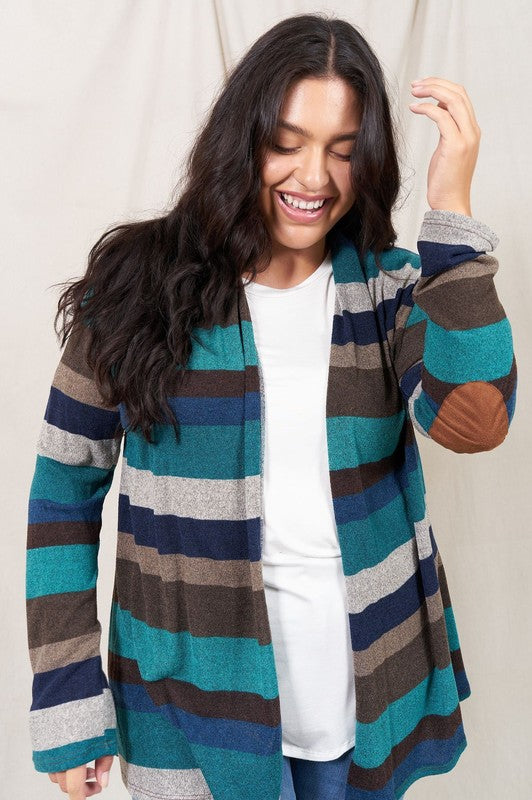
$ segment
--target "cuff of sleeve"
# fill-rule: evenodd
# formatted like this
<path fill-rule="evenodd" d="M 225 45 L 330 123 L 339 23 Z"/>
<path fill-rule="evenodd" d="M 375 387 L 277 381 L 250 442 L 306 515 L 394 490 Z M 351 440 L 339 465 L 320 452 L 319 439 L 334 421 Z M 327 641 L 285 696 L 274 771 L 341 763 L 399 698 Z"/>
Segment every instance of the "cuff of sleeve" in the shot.
<path fill-rule="evenodd" d="M 35 769 L 39 772 L 58 772 L 84 765 L 103 756 L 118 754 L 117 729 L 107 729 L 102 737 L 92 739 L 85 742 L 77 742 L 43 751 L 32 751 L 32 757 Z"/>
<path fill-rule="evenodd" d="M 499 239 L 495 232 L 484 223 L 474 218 L 454 211 L 438 209 L 431 209 L 425 212 L 419 236 L 418 241 L 427 241 L 440 244 L 463 245 L 469 247 L 477 253 L 491 251 L 497 247 Z"/>
<path fill-rule="evenodd" d="M 83 764 L 102 755 L 115 754 L 117 745 L 117 721 L 113 695 L 109 687 L 105 687 L 100 694 L 85 698 L 65 702 L 49 707 L 30 709 L 29 716 L 29 727 L 35 768 L 39 771 L 52 772 L 61 771 Z M 102 680 L 106 678 L 102 671 Z"/>

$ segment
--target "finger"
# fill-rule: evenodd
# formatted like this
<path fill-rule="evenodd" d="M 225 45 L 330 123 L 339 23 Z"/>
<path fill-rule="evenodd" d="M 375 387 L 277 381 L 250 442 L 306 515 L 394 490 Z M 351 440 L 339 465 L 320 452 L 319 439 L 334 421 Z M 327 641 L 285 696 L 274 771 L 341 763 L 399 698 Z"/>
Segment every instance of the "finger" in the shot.
<path fill-rule="evenodd" d="M 447 141 L 451 142 L 459 136 L 460 132 L 455 122 L 449 112 L 430 103 L 421 103 L 409 106 L 415 113 L 423 113 L 435 121 L 442 137 Z"/>
<path fill-rule="evenodd" d="M 67 770 L 65 773 L 66 781 L 66 792 L 67 790 L 69 800 L 84 800 L 85 796 L 85 782 L 87 770 L 86 764 L 77 768 Z"/>
<path fill-rule="evenodd" d="M 90 796 L 101 792 L 103 787 L 100 778 L 98 778 L 97 771 L 94 767 L 87 767 L 87 781 L 85 785 L 86 796 Z"/>
<path fill-rule="evenodd" d="M 478 127 L 478 123 L 476 119 L 472 103 L 464 87 L 460 84 L 455 83 L 442 78 L 430 76 L 422 80 L 422 84 L 436 84 L 448 89 L 462 96 L 465 104 L 469 112 L 473 125 Z"/>
<path fill-rule="evenodd" d="M 86 797 L 101 793 L 102 791 L 102 787 L 99 782 L 95 781 L 91 781 L 86 783 L 85 784 L 85 795 Z"/>
<path fill-rule="evenodd" d="M 103 788 L 107 787 L 109 782 L 110 772 L 113 763 L 114 755 L 105 755 L 107 756 L 100 757 L 95 760 L 95 771 L 96 779 Z"/>
<path fill-rule="evenodd" d="M 475 134 L 471 117 L 467 108 L 461 95 L 448 89 L 435 84 L 423 84 L 412 88 L 412 93 L 417 97 L 433 97 L 439 101 L 439 105 L 450 113 L 454 120 L 460 132 L 465 136 L 472 139 Z"/>
<path fill-rule="evenodd" d="M 68 790 L 68 800 L 85 800 L 86 794 L 85 795 L 84 783 L 80 786 L 74 787 Z"/>
<path fill-rule="evenodd" d="M 476 132 L 480 131 L 471 101 L 464 87 L 458 84 L 442 79 L 429 77 L 431 78 L 424 79 L 423 84 L 435 84 L 454 92 L 462 97 L 464 104 L 467 109 L 471 121 L 471 125 Z"/>

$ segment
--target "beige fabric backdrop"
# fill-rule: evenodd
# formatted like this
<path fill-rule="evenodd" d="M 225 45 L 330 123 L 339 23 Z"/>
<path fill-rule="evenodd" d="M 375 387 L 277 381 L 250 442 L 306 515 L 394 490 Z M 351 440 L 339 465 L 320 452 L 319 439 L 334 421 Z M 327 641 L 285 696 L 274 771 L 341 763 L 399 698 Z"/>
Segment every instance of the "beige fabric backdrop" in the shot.
<path fill-rule="evenodd" d="M 0 6 L 2 269 L 3 376 L 2 409 L 6 438 L 1 482 L 4 494 L 1 595 L 4 645 L 1 649 L 2 724 L 0 730 L 2 797 L 63 797 L 59 788 L 33 769 L 27 723 L 32 675 L 26 649 L 24 570 L 27 502 L 38 434 L 52 376 L 60 351 L 51 325 L 59 291 L 50 285 L 83 273 L 89 248 L 107 227 L 128 218 L 150 216 L 165 207 L 180 174 L 181 164 L 226 70 L 262 32 L 282 18 L 304 11 L 329 11 L 358 25 L 375 49 L 386 72 L 394 105 L 404 127 L 404 204 L 397 215 L 398 245 L 414 249 L 426 203 L 426 175 L 439 136 L 434 121 L 409 111 L 410 80 L 435 74 L 466 86 L 483 134 L 472 190 L 472 215 L 491 226 L 499 236 L 497 290 L 512 324 L 519 377 L 517 408 L 509 438 L 493 452 L 461 456 L 419 436 L 432 522 L 446 566 L 472 696 L 461 705 L 469 744 L 452 773 L 421 779 L 408 792 L 409 800 L 529 799 L 532 795 L 530 737 L 532 648 L 530 618 L 532 427 L 526 423 L 526 407 L 531 403 L 530 314 L 531 283 L 530 232 L 532 161 L 530 146 L 532 5 L 524 0 L 488 4 L 480 0 L 384 0 L 320 3 L 271 0 L 267 3 L 221 0 L 3 0 Z M 100 554 L 99 615 L 103 627 L 102 648 L 105 660 L 114 563 L 118 482 L 116 477 L 105 504 Z M 106 796 L 128 800 L 115 759 Z"/>

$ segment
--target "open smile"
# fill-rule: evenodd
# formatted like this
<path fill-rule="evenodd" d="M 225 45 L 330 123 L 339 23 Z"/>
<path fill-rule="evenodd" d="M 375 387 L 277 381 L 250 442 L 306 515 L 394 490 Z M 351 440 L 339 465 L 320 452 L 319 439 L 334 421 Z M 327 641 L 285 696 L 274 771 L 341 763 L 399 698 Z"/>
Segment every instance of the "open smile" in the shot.
<path fill-rule="evenodd" d="M 306 223 L 313 222 L 320 219 L 327 211 L 334 198 L 327 198 L 321 207 L 311 210 L 302 209 L 292 206 L 283 199 L 281 192 L 275 191 L 276 200 L 283 213 L 291 220 L 304 222 Z"/>

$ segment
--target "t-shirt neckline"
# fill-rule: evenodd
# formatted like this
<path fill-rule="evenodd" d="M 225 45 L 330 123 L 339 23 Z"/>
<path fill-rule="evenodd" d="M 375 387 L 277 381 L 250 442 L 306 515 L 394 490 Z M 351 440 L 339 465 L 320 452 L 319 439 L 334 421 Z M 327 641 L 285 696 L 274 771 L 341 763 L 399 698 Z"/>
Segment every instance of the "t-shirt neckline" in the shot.
<path fill-rule="evenodd" d="M 246 291 L 256 294 L 281 295 L 285 295 L 304 288 L 324 275 L 329 273 L 332 266 L 329 249 L 320 265 L 306 278 L 302 281 L 294 286 L 283 288 L 274 287 L 258 283 L 254 281 L 247 283 L 244 287 Z M 240 280 L 244 281 L 243 276 Z"/>

